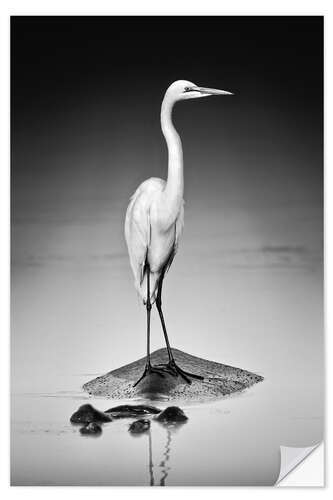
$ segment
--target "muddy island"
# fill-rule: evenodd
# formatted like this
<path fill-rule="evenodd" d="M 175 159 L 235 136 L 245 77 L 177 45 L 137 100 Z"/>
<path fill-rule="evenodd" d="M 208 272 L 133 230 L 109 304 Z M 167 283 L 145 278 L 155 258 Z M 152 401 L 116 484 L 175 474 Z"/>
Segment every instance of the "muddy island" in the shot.
<path fill-rule="evenodd" d="M 167 374 L 163 377 L 153 373 L 146 377 L 134 388 L 133 384 L 140 378 L 145 366 L 145 357 L 116 369 L 85 383 L 82 388 L 91 395 L 116 399 L 126 399 L 137 398 L 141 396 L 150 399 L 162 398 L 170 400 L 184 399 L 189 400 L 207 400 L 229 395 L 247 388 L 263 380 L 261 375 L 238 368 L 197 357 L 173 348 L 174 357 L 178 365 L 185 370 L 203 376 L 204 380 L 192 380 L 192 384 L 188 384 L 180 377 Z M 152 365 L 166 364 L 168 360 L 167 350 L 163 348 L 155 351 L 151 354 Z"/>

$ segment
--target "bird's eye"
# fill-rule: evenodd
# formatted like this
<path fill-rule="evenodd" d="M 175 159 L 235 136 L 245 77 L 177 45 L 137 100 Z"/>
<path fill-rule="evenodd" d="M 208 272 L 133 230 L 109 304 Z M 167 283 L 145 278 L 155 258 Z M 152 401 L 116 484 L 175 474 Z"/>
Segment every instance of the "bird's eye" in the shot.
<path fill-rule="evenodd" d="M 192 90 L 191 89 L 190 87 L 185 87 L 184 90 L 184 92 L 188 92 Z"/>

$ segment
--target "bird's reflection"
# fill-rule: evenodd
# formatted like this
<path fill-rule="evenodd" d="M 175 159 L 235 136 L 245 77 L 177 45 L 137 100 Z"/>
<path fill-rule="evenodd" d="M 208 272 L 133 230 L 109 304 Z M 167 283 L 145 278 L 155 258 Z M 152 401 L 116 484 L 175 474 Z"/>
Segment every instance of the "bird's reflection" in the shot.
<path fill-rule="evenodd" d="M 148 446 L 149 460 L 148 465 L 149 479 L 149 483 L 151 487 L 157 485 L 161 486 L 165 486 L 167 478 L 171 469 L 170 460 L 171 451 L 172 445 L 172 441 L 175 434 L 176 429 L 180 429 L 181 425 L 173 426 L 161 425 L 161 426 L 165 432 L 165 443 L 163 447 L 163 457 L 158 466 L 157 471 L 154 463 L 153 454 L 153 441 L 152 436 L 153 432 L 151 427 L 147 433 L 148 437 Z M 155 476 L 160 472 L 161 474 L 160 479 L 155 481 Z"/>
<path fill-rule="evenodd" d="M 149 453 L 149 472 L 150 482 L 150 486 L 154 486 L 155 483 L 154 478 L 153 464 L 152 451 L 152 444 L 151 427 L 148 432 Z"/>
<path fill-rule="evenodd" d="M 171 432 L 169 428 L 166 429 L 167 435 L 167 437 L 165 445 L 164 450 L 163 456 L 164 458 L 159 465 L 161 469 L 162 475 L 160 482 L 160 486 L 165 486 L 165 481 L 168 475 L 168 473 L 171 468 L 168 464 L 170 458 L 171 446 Z"/>

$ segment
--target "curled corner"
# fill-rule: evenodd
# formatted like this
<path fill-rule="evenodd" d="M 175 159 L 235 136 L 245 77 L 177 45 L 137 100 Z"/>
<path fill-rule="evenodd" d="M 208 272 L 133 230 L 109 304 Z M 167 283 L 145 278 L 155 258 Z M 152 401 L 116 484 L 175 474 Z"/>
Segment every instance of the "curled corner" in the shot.
<path fill-rule="evenodd" d="M 321 444 L 317 443 L 316 445 L 308 447 L 294 447 L 280 446 L 280 455 L 281 459 L 280 464 L 280 473 L 275 485 L 279 483 L 308 456 Z"/>

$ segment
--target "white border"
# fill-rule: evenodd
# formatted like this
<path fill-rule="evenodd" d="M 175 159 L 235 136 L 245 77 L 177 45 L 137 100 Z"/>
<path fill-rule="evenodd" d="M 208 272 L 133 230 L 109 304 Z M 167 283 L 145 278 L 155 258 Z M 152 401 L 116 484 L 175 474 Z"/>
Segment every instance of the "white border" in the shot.
<path fill-rule="evenodd" d="M 0 212 L 2 235 L 0 248 L 1 256 L 1 316 L 0 378 L 2 389 L 1 393 L 0 430 L 1 435 L 0 458 L 0 493 L 2 499 L 19 497 L 38 499 L 57 498 L 60 492 L 57 487 L 23 487 L 9 488 L 9 401 L 8 397 L 9 377 L 9 213 L 9 15 L 16 15 L 325 15 L 325 36 L 326 54 L 325 89 L 332 88 L 332 54 L 330 49 L 333 45 L 333 26 L 331 20 L 331 1 L 296 1 L 290 0 L 268 1 L 248 0 L 228 2 L 222 1 L 169 0 L 162 2 L 142 0 L 122 1 L 121 2 L 90 0 L 71 1 L 67 0 L 47 1 L 36 0 L 24 1 L 2 1 L 0 6 L 1 22 L 0 26 L 1 76 L 0 82 L 1 136 L 0 152 L 1 156 L 0 180 L 1 194 L 0 198 L 1 208 Z M 284 498 L 294 498 L 301 496 L 303 500 L 310 495 L 328 495 L 331 488 L 322 489 L 252 488 L 171 488 L 118 488 L 114 491 L 107 488 L 91 488 L 61 487 L 61 496 L 82 500 L 95 494 L 109 499 L 114 493 L 120 500 L 128 495 L 146 499 L 169 495 L 185 497 L 190 496 L 192 500 L 204 496 L 219 497 L 225 493 L 231 499 L 244 494 L 250 500 L 279 494 L 283 491 Z M 329 219 L 332 214 L 333 193 L 332 176 L 329 170 L 329 162 L 331 146 L 327 138 L 333 135 L 329 123 L 331 104 L 330 94 L 326 91 L 326 131 L 325 135 L 326 193 L 326 256 L 331 255 L 333 250 Z M 327 356 L 331 342 L 327 327 L 329 316 L 328 297 L 332 297 L 329 288 L 331 281 L 331 266 L 326 258 L 326 361 L 328 385 L 332 375 Z M 327 401 L 326 423 L 331 421 L 331 401 Z M 326 453 L 326 472 L 331 462 L 330 457 Z M 327 430 L 326 441 L 329 434 Z"/>
<path fill-rule="evenodd" d="M 245 0 L 229 1 L 207 0 L 203 1 L 187 0 L 180 1 L 176 0 L 170 0 L 162 2 L 158 2 L 151 0 L 124 0 L 120 2 L 109 0 L 67 0 L 62 0 L 45 2 L 41 0 L 11 0 L 4 0 L 2 4 L 1 10 L 10 15 L 322 15 L 328 13 L 330 0 L 287 0 L 271 1 Z"/>

